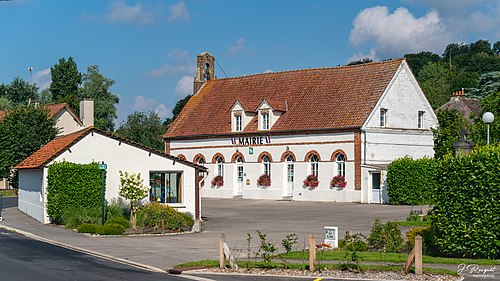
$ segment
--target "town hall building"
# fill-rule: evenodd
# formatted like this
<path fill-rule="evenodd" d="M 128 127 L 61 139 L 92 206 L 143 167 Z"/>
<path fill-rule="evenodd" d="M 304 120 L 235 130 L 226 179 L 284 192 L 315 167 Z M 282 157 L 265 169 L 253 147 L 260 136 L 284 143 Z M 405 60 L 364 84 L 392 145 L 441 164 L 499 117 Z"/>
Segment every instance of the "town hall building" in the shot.
<path fill-rule="evenodd" d="M 394 160 L 407 155 L 416 158 L 433 155 L 433 138 L 431 128 L 437 127 L 437 118 L 405 60 L 401 59 L 357 65 L 266 73 L 221 79 L 216 78 L 214 70 L 215 59 L 208 51 L 197 56 L 197 72 L 194 79 L 194 94 L 164 135 L 166 153 L 207 167 L 209 171 L 201 183 L 201 197 L 302 200 L 342 202 L 382 203 L 388 201 L 385 194 L 387 165 Z M 342 184 L 333 183 L 334 177 L 341 179 Z"/>

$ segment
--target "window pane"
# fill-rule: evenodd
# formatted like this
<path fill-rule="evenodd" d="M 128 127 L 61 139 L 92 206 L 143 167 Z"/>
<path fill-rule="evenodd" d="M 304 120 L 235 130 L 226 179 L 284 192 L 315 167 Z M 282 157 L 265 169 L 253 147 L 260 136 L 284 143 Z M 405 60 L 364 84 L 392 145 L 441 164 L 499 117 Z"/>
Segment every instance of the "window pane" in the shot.
<path fill-rule="evenodd" d="M 167 203 L 181 203 L 182 193 L 182 173 L 172 172 L 173 173 L 161 172 L 151 172 L 150 175 L 150 184 L 151 188 L 150 193 L 150 202 Z"/>

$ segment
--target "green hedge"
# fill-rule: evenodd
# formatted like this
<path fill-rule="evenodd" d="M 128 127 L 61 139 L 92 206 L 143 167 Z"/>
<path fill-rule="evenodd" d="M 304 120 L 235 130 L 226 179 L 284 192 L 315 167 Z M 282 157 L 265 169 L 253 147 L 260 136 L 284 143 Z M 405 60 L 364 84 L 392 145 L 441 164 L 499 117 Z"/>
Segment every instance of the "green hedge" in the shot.
<path fill-rule="evenodd" d="M 436 173 L 436 161 L 432 158 L 413 159 L 407 156 L 396 160 L 389 164 L 388 167 L 387 181 L 388 187 L 389 203 L 395 205 L 416 205 L 431 204 L 434 185 L 434 181 Z"/>
<path fill-rule="evenodd" d="M 476 147 L 470 155 L 456 158 L 449 156 L 440 161 L 437 171 L 435 199 L 435 206 L 433 210 L 432 225 L 435 245 L 440 253 L 449 256 L 479 258 L 500 258 L 500 149 L 500 145 L 495 146 Z"/>
<path fill-rule="evenodd" d="M 55 163 L 49 166 L 48 170 L 47 203 L 47 212 L 54 222 L 60 223 L 64 212 L 71 209 L 81 207 L 91 209 L 101 206 L 101 189 L 102 187 L 101 172 L 97 163 L 85 164 L 77 164 L 63 161 L 59 163 Z"/>

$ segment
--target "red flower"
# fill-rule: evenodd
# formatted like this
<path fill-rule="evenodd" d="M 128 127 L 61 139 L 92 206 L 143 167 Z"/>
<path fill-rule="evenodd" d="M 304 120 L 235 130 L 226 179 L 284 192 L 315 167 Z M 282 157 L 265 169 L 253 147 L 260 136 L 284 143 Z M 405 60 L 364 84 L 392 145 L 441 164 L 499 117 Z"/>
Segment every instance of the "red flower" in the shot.
<path fill-rule="evenodd" d="M 346 180 L 345 182 L 345 177 L 340 175 L 334 176 L 330 183 L 331 188 L 332 187 L 336 187 L 345 188 L 347 184 Z"/>
<path fill-rule="evenodd" d="M 214 187 L 219 187 L 223 186 L 224 182 L 223 177 L 218 175 L 219 176 L 214 177 L 211 182 L 211 186 Z"/>
<path fill-rule="evenodd" d="M 257 181 L 257 184 L 262 187 L 269 187 L 271 184 L 271 179 L 269 175 L 265 174 L 264 174 L 260 176 Z"/>
<path fill-rule="evenodd" d="M 305 180 L 303 182 L 304 187 L 310 187 L 308 188 L 313 189 L 315 188 L 319 185 L 319 181 L 316 175 L 310 174 L 312 175 L 307 176 Z"/>

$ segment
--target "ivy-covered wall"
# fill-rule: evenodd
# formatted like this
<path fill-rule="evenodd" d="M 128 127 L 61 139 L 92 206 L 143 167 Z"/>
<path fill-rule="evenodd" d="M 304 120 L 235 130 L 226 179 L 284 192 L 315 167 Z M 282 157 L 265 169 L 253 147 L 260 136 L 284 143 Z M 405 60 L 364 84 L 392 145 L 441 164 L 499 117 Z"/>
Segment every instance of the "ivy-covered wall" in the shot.
<path fill-rule="evenodd" d="M 48 170 L 47 203 L 47 213 L 54 221 L 60 221 L 61 217 L 66 210 L 77 207 L 84 207 L 89 208 L 101 206 L 102 186 L 101 171 L 97 163 L 85 164 L 77 164 L 63 161 L 65 162 L 55 163 L 49 166 Z"/>
<path fill-rule="evenodd" d="M 480 258 L 500 258 L 500 145 L 492 146 L 476 147 L 470 155 L 456 158 L 447 155 L 438 164 L 434 198 L 435 206 L 433 210 L 432 227 L 434 238 L 434 243 L 440 253 L 449 256 Z"/>
<path fill-rule="evenodd" d="M 413 159 L 410 157 L 405 157 L 396 160 L 389 164 L 388 167 L 387 181 L 388 187 L 389 203 L 395 205 L 415 205 L 430 204 L 432 201 L 432 197 L 434 186 L 434 179 L 436 171 L 436 161 L 432 158 Z"/>

